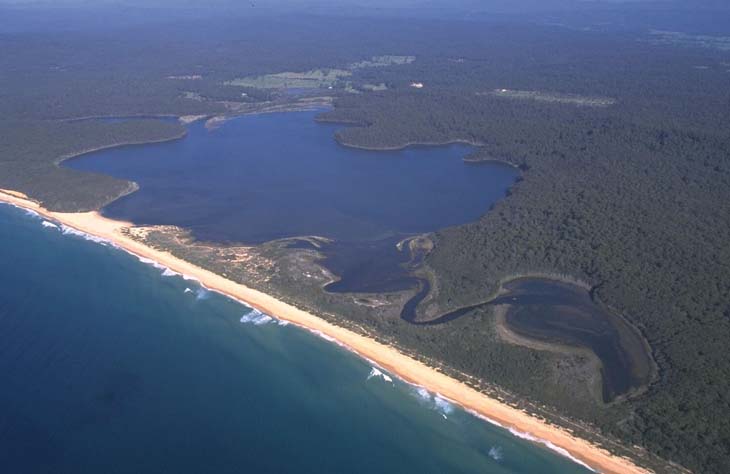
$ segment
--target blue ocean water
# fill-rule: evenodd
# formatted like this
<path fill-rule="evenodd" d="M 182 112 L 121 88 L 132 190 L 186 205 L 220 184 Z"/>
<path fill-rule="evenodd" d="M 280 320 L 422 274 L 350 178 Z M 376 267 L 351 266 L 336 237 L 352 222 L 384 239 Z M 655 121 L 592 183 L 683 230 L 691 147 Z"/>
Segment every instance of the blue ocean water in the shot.
<path fill-rule="evenodd" d="M 0 473 L 178 473 L 451 473 L 578 474 L 588 470 L 544 448 L 518 438 L 408 384 L 372 375 L 371 365 L 338 346 L 291 325 L 282 326 L 229 299 L 207 291 L 179 276 L 163 276 L 163 271 L 119 250 L 68 234 L 14 208 L 0 205 Z"/>

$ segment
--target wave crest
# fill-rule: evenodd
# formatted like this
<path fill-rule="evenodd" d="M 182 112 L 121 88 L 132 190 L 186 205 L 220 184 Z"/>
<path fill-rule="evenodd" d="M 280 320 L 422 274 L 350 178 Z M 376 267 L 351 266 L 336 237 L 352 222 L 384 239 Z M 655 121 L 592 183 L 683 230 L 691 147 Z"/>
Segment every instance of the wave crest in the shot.
<path fill-rule="evenodd" d="M 267 315 L 256 309 L 252 309 L 251 311 L 243 315 L 240 320 L 241 323 L 251 323 L 257 326 L 267 324 L 273 321 L 273 318 Z"/>
<path fill-rule="evenodd" d="M 418 399 L 421 404 L 440 413 L 442 417 L 447 418 L 447 415 L 451 414 L 454 410 L 454 405 L 449 401 L 437 393 L 433 394 L 423 387 L 416 386 L 412 392 Z"/>
<path fill-rule="evenodd" d="M 389 376 L 377 368 L 376 367 L 372 367 L 370 372 L 367 378 L 367 380 L 369 380 L 375 377 L 383 379 L 384 381 L 392 383 L 393 379 Z"/>
<path fill-rule="evenodd" d="M 556 452 L 593 472 L 598 472 L 580 460 L 571 455 L 566 449 L 556 446 L 552 442 L 539 438 L 527 433 L 519 431 L 513 428 L 509 428 L 509 432 L 516 437 L 536 443 L 542 444 L 551 450 Z"/>
<path fill-rule="evenodd" d="M 117 247 L 111 241 L 91 235 L 87 233 L 83 232 L 71 227 L 61 224 L 61 232 L 65 235 L 70 235 L 82 238 L 85 240 L 100 244 L 106 246 L 110 246 Z"/>

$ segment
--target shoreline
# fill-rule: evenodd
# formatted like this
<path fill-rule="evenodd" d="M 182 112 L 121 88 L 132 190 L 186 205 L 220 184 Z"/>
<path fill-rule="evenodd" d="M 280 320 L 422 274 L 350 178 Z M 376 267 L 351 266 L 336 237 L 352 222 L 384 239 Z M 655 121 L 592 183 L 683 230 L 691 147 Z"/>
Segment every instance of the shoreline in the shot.
<path fill-rule="evenodd" d="M 314 315 L 262 292 L 245 286 L 183 260 L 169 253 L 149 247 L 121 233 L 125 227 L 134 227 L 131 223 L 109 219 L 96 212 L 74 213 L 62 213 L 49 211 L 19 192 L 0 189 L 0 201 L 17 207 L 35 212 L 47 219 L 60 223 L 83 233 L 109 242 L 135 256 L 152 260 L 176 272 L 196 279 L 207 288 L 239 301 L 252 308 L 313 332 L 346 348 L 357 355 L 392 373 L 407 383 L 422 387 L 487 421 L 508 430 L 514 435 L 542 445 L 591 469 L 606 474 L 644 474 L 652 472 L 639 467 L 626 458 L 620 457 L 573 435 L 569 431 L 547 423 L 523 411 L 500 402 L 400 352 L 394 348 L 330 323 Z"/>
<path fill-rule="evenodd" d="M 336 138 L 337 143 L 344 147 L 361 150 L 370 151 L 400 151 L 412 147 L 443 147 L 453 145 L 465 145 L 477 148 L 484 146 L 484 144 L 479 142 L 463 139 L 456 139 L 439 142 L 416 141 L 412 142 L 406 142 L 405 144 L 388 146 L 373 146 L 359 145 L 345 142 L 337 137 Z M 318 121 L 324 123 L 329 123 L 333 124 L 342 123 L 345 125 L 349 125 L 349 123 L 333 121 Z M 512 166 L 514 166 L 507 162 L 502 162 Z"/>

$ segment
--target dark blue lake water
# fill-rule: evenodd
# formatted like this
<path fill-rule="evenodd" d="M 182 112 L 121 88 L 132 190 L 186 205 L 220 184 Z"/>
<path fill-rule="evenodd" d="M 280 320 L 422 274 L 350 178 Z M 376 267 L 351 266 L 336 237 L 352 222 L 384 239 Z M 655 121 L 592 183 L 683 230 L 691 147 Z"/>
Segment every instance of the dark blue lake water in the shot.
<path fill-rule="evenodd" d="M 98 172 L 135 181 L 141 186 L 139 191 L 116 201 L 103 210 L 107 216 L 142 224 L 172 224 L 190 229 L 198 239 L 222 242 L 236 241 L 251 244 L 286 237 L 309 235 L 325 236 L 341 241 L 370 241 L 430 231 L 475 220 L 485 213 L 493 203 L 502 198 L 517 176 L 517 171 L 508 166 L 498 164 L 468 165 L 461 160 L 470 150 L 468 146 L 414 147 L 399 151 L 380 152 L 356 150 L 337 145 L 333 135 L 339 126 L 314 122 L 317 112 L 291 112 L 245 116 L 231 120 L 218 129 L 208 132 L 201 122 L 191 126 L 187 137 L 176 142 L 119 148 L 88 154 L 67 162 L 66 166 L 79 170 Z"/>
<path fill-rule="evenodd" d="M 589 471 L 541 447 L 522 440 L 407 384 L 370 376 L 372 366 L 348 352 L 294 326 L 281 326 L 222 296 L 206 292 L 192 281 L 169 275 L 121 251 L 68 234 L 18 210 L 0 204 L 0 472 L 30 474 L 131 473 L 412 473 L 577 474 Z"/>

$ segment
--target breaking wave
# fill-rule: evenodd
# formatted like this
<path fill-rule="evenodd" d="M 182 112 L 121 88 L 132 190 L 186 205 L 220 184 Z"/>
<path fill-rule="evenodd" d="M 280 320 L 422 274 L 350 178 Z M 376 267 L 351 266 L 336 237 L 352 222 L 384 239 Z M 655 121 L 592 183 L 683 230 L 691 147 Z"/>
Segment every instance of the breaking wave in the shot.
<path fill-rule="evenodd" d="M 423 387 L 418 386 L 414 386 L 413 394 L 416 396 L 421 404 L 430 409 L 437 411 L 445 418 L 454 411 L 454 405 L 449 401 L 440 395 L 438 394 L 433 394 Z"/>
<path fill-rule="evenodd" d="M 192 293 L 193 291 L 192 289 L 188 287 L 189 288 L 185 288 L 184 293 Z"/>
<path fill-rule="evenodd" d="M 513 428 L 509 428 L 509 432 L 516 437 L 536 443 L 542 444 L 549 449 L 558 453 L 576 463 L 584 467 L 592 472 L 598 472 L 580 460 L 571 455 L 568 451 L 555 445 L 551 442 L 531 435 L 531 434 L 519 431 Z"/>
<path fill-rule="evenodd" d="M 267 324 L 273 321 L 273 318 L 267 315 L 256 309 L 252 309 L 251 311 L 243 315 L 240 319 L 241 323 L 251 323 L 255 325 L 262 325 Z"/>
<path fill-rule="evenodd" d="M 110 245 L 116 247 L 113 243 L 105 239 L 100 238 L 86 233 L 73 228 L 62 224 L 61 227 L 61 232 L 65 235 L 71 235 L 82 238 L 86 240 L 106 246 Z"/>
<path fill-rule="evenodd" d="M 153 266 L 155 268 L 159 269 L 163 269 L 167 268 L 162 265 L 151 259 L 145 257 L 139 256 L 137 256 L 138 260 L 143 263 Z"/>
<path fill-rule="evenodd" d="M 343 344 L 339 341 L 332 337 L 318 330 L 304 328 L 307 329 L 312 333 L 328 341 L 349 349 L 346 345 Z"/>
<path fill-rule="evenodd" d="M 49 221 L 44 220 L 41 224 L 42 224 L 43 227 L 51 228 L 55 229 L 59 229 L 58 225 L 55 224 Z"/>
<path fill-rule="evenodd" d="M 157 262 L 157 261 L 144 257 L 135 254 L 138 260 L 143 263 L 151 266 L 158 270 L 162 270 L 162 276 L 168 277 L 175 276 L 184 276 L 179 273 L 174 271 L 168 267 Z"/>
<path fill-rule="evenodd" d="M 375 367 L 372 367 L 370 372 L 367 378 L 367 380 L 369 380 L 375 377 L 377 377 L 383 379 L 384 381 L 392 383 L 393 379 L 392 378 Z"/>
<path fill-rule="evenodd" d="M 453 405 L 449 402 L 441 397 L 437 395 L 433 399 L 434 405 L 438 411 L 446 415 L 452 413 L 454 409 Z"/>
<path fill-rule="evenodd" d="M 196 300 L 204 300 L 209 298 L 210 296 L 210 292 L 204 288 L 200 287 L 196 292 Z"/>

